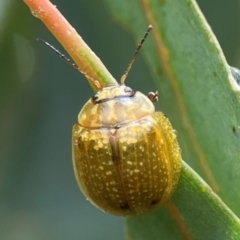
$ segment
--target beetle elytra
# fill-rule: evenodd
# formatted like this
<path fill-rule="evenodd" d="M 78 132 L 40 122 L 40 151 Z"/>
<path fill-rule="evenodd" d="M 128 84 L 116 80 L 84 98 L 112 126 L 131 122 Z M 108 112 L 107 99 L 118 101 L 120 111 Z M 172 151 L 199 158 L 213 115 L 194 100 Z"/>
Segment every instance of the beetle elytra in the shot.
<path fill-rule="evenodd" d="M 72 138 L 74 172 L 78 183 L 85 196 L 95 205 L 101 209 L 112 214 L 125 216 L 132 215 L 139 215 L 159 206 L 168 200 L 176 187 L 179 178 L 181 165 L 181 154 L 175 133 L 168 119 L 160 112 L 155 112 L 155 108 L 153 104 L 157 99 L 157 93 L 149 93 L 149 98 L 139 92 L 135 92 L 124 84 L 125 80 L 132 65 L 147 35 L 151 28 L 151 25 L 138 47 L 132 60 L 119 85 L 105 87 L 99 90 L 83 107 L 78 116 L 78 122 L 73 128 L 73 140 Z"/>

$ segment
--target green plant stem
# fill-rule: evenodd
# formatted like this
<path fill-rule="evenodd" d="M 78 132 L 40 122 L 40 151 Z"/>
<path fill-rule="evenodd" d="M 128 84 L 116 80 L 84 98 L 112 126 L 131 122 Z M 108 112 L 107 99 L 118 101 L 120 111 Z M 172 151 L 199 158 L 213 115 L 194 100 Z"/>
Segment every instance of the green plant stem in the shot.
<path fill-rule="evenodd" d="M 46 0 L 23 0 L 30 8 L 34 15 L 41 20 L 66 50 L 71 57 L 84 74 L 90 83 L 95 92 L 98 90 L 109 85 L 116 85 L 117 83 L 113 77 L 108 71 L 102 62 L 88 46 L 81 37 L 62 15 L 54 5 L 50 1 Z"/>

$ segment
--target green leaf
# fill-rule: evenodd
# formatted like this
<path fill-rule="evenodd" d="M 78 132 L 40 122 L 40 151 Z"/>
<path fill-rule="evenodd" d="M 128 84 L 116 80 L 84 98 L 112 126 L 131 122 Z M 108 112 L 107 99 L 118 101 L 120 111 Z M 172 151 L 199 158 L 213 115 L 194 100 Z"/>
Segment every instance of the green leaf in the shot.
<path fill-rule="evenodd" d="M 121 1 L 115 0 L 106 0 L 114 17 L 130 29 L 139 40 L 148 24 L 152 24 L 154 28 L 143 49 L 143 53 L 148 63 L 162 101 L 165 106 L 165 112 L 178 132 L 178 137 L 182 151 L 183 159 L 201 175 L 236 215 L 240 216 L 240 195 L 239 186 L 240 178 L 239 169 L 240 123 L 239 86 L 234 81 L 222 52 L 216 39 L 201 13 L 194 0 L 144 0 L 140 1 L 130 0 Z M 227 208 L 213 200 L 217 196 L 208 193 L 212 203 L 208 202 L 208 196 L 201 194 L 202 185 L 197 179 L 192 190 L 192 198 L 188 193 L 188 187 L 181 187 L 181 183 L 185 186 L 192 181 L 193 175 L 185 174 L 183 169 L 181 181 L 172 201 L 177 209 L 181 209 L 182 221 L 192 239 L 217 239 L 222 229 L 228 237 L 223 239 L 240 239 L 233 232 L 239 232 L 239 220 L 225 213 L 229 213 Z M 159 228 L 165 226 L 161 235 L 163 239 L 182 239 L 183 235 L 179 234 L 179 229 L 172 228 L 177 223 L 169 218 L 167 210 L 161 209 L 165 217 L 158 216 L 158 211 L 152 215 L 156 214 L 152 222 L 144 217 L 128 219 L 129 231 L 133 237 L 132 230 L 133 222 L 143 221 L 143 225 L 147 226 L 145 231 L 149 232 L 157 224 Z M 189 203 L 184 203 L 179 200 L 182 194 Z M 194 192 L 200 199 L 194 197 Z M 180 188 L 181 194 L 177 194 Z M 140 231 L 139 227 L 134 231 Z M 141 239 L 136 237 L 130 239 Z M 221 223 L 226 227 L 222 228 Z M 153 237 L 147 239 L 157 239 Z"/>

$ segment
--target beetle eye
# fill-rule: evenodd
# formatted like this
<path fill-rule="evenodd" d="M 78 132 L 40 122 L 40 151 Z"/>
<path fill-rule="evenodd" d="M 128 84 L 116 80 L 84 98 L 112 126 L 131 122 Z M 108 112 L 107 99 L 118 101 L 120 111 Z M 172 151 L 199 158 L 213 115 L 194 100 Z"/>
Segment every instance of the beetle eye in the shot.
<path fill-rule="evenodd" d="M 153 102 L 157 102 L 158 100 L 158 91 L 154 92 L 156 93 L 152 92 L 149 92 L 148 94 L 148 98 Z"/>
<path fill-rule="evenodd" d="M 99 94 L 96 94 L 92 96 L 92 100 L 95 101 L 97 100 L 99 96 L 97 95 Z"/>
<path fill-rule="evenodd" d="M 133 92 L 133 90 L 129 87 L 125 87 L 124 90 L 126 92 Z"/>

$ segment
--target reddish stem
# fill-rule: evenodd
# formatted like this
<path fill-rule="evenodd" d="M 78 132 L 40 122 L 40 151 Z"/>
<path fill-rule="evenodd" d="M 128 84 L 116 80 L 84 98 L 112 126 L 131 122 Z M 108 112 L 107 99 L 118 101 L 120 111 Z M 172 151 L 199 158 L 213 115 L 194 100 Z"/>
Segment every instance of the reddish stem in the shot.
<path fill-rule="evenodd" d="M 83 40 L 73 27 L 67 21 L 53 4 L 48 0 L 22 0 L 27 4 L 37 17 L 41 20 L 57 39 L 65 49 L 74 61 L 85 74 L 84 74 L 89 81 L 92 87 L 96 90 L 101 89 L 101 88 L 112 84 L 116 85 L 118 83 L 116 81 L 108 71 L 101 61 Z"/>

